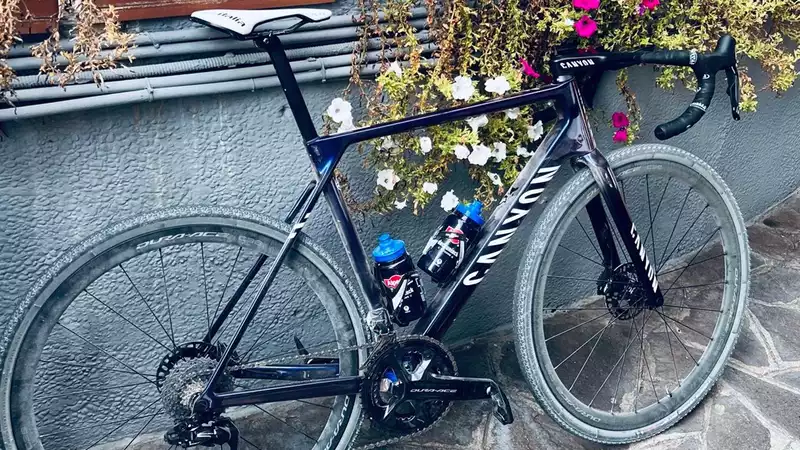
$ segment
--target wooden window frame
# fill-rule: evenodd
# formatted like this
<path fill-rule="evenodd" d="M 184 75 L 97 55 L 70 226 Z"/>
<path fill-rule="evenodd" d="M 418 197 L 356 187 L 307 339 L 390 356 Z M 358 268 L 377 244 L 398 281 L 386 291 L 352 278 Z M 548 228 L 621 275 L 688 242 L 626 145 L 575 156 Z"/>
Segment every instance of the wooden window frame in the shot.
<path fill-rule="evenodd" d="M 331 3 L 336 0 L 198 0 L 95 0 L 98 6 L 114 5 L 121 21 L 187 16 L 196 10 L 225 8 L 234 9 L 263 9 L 327 3 Z M 20 2 L 21 18 L 18 29 L 22 35 L 45 33 L 52 25 L 58 11 L 58 0 L 28 0 Z"/>

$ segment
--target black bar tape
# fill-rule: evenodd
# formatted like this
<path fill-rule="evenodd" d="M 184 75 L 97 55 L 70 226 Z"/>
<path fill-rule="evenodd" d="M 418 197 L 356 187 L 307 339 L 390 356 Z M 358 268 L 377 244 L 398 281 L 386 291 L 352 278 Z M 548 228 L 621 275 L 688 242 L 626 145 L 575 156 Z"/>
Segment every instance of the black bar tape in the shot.
<path fill-rule="evenodd" d="M 675 119 L 667 123 L 658 126 L 655 130 L 655 136 L 660 140 L 665 140 L 687 131 L 702 118 L 710 104 L 715 88 L 715 75 L 711 74 L 704 74 L 699 76 L 700 80 L 700 88 L 695 97 L 692 103 L 682 115 Z"/>
<path fill-rule="evenodd" d="M 697 52 L 681 50 L 679 51 L 666 51 L 644 52 L 641 54 L 641 63 L 659 64 L 677 66 L 688 66 L 693 65 L 697 62 L 698 56 Z"/>

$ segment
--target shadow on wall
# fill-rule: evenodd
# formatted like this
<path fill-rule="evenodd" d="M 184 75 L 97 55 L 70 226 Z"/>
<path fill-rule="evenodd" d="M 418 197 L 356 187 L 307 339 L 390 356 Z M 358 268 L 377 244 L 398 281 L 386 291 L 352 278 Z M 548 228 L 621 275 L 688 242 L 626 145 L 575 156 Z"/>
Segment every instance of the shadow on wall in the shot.
<path fill-rule="evenodd" d="M 278 89 L 260 92 L 198 98 L 104 110 L 88 115 L 62 115 L 3 125 L 8 137 L 0 145 L 3 160 L 0 171 L 0 197 L 3 238 L 0 248 L 0 323 L 5 323 L 16 302 L 42 273 L 45 265 L 71 245 L 113 221 L 159 207 L 193 204 L 228 205 L 258 210 L 282 219 L 312 174 L 293 120 Z M 800 186 L 800 129 L 800 95 L 795 87 L 778 100 L 763 92 L 758 113 L 745 115 L 741 122 L 732 122 L 725 95 L 718 95 L 706 117 L 693 130 L 668 142 L 694 153 L 708 161 L 729 183 L 746 218 L 753 218 Z M 459 339 L 510 324 L 516 269 L 535 220 L 528 220 L 518 231 L 504 254 L 460 315 L 447 339 Z M 357 224 L 368 251 L 379 234 L 387 231 L 404 240 L 415 259 L 444 216 L 437 199 L 417 218 L 407 210 L 386 216 L 370 216 Z M 655 88 L 651 68 L 636 68 L 630 78 L 645 116 L 643 142 L 655 142 L 651 129 L 681 113 L 693 95 L 682 89 L 667 93 Z M 596 99 L 595 132 L 602 149 L 611 149 L 610 113 L 623 109 L 622 99 L 617 93 L 612 76 L 604 77 Z M 346 264 L 324 205 L 316 211 L 306 231 Z M 342 164 L 356 193 L 367 196 L 375 187 L 374 174 L 363 169 L 357 152 L 349 153 Z M 313 115 L 319 118 L 331 99 L 345 86 L 341 82 L 318 86 L 302 86 Z M 440 195 L 452 188 L 461 199 L 471 192 L 465 168 L 459 167 L 439 191 Z M 543 197 L 550 199 L 569 171 L 564 170 Z M 725 92 L 721 78 L 716 92 Z M 754 71 L 757 84 L 765 83 Z M 428 286 L 429 299 L 435 286 Z"/>

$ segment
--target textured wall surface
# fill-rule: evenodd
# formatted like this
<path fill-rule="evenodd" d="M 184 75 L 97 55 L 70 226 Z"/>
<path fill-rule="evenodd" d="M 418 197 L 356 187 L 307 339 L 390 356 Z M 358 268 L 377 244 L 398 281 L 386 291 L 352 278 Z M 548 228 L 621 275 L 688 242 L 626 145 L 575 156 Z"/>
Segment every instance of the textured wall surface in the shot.
<path fill-rule="evenodd" d="M 42 273 L 44 264 L 87 235 L 116 220 L 158 207 L 193 204 L 230 205 L 258 210 L 280 219 L 287 211 L 311 174 L 295 125 L 278 89 L 116 108 L 3 124 L 7 137 L 0 144 L 0 219 L 3 231 L 0 252 L 0 323 L 4 323 L 16 302 Z M 800 95 L 795 88 L 779 100 L 764 92 L 756 115 L 747 115 L 738 123 L 731 121 L 722 83 L 708 116 L 691 131 L 669 142 L 699 155 L 715 167 L 731 186 L 747 219 L 754 217 L 800 186 L 800 153 L 796 152 L 800 141 Z M 517 233 L 500 260 L 462 312 L 449 336 L 454 340 L 510 323 L 516 261 L 523 249 L 532 219 Z M 369 248 L 379 232 L 388 231 L 406 240 L 411 254 L 416 255 L 444 215 L 436 205 L 416 218 L 406 211 L 383 217 L 371 217 L 359 222 L 360 234 Z M 690 102 L 691 94 L 683 89 L 669 94 L 655 88 L 649 68 L 641 68 L 631 78 L 646 117 L 644 141 L 654 141 L 651 131 L 656 124 L 676 116 Z M 595 132 L 603 148 L 612 148 L 605 120 L 622 104 L 611 77 L 604 78 L 597 100 Z M 340 83 L 302 86 L 313 116 L 319 117 L 332 97 L 345 85 Z M 323 207 L 317 210 L 307 231 L 333 253 L 340 255 L 337 236 L 329 232 L 331 223 Z M 364 172 L 355 151 L 343 161 L 356 192 L 367 193 L 374 187 L 374 175 Z M 464 197 L 466 170 L 458 166 L 447 186 L 440 187 L 440 194 L 451 188 Z"/>

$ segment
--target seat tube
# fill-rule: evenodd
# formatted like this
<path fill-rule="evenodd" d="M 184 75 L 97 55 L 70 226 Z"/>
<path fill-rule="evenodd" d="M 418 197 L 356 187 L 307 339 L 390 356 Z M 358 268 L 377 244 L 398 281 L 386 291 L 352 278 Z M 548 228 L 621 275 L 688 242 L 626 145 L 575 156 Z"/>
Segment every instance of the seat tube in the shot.
<path fill-rule="evenodd" d="M 318 136 L 317 132 L 299 87 L 280 39 L 277 35 L 271 35 L 255 41 L 257 46 L 267 51 L 278 78 L 301 134 L 305 142 L 312 140 Z"/>

